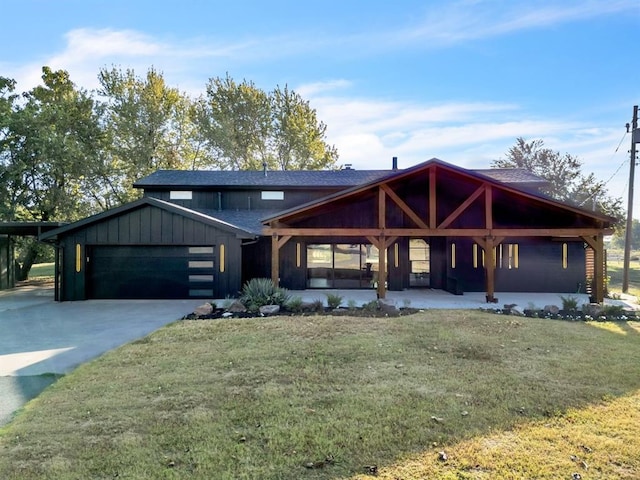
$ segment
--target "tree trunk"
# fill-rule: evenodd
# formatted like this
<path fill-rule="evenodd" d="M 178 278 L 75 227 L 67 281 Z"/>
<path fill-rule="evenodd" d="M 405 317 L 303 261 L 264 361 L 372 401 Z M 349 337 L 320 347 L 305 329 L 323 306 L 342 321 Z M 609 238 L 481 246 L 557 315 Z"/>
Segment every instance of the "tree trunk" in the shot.
<path fill-rule="evenodd" d="M 34 242 L 30 242 L 28 246 L 24 252 L 20 263 L 17 259 L 15 273 L 17 281 L 24 281 L 28 279 L 29 272 L 32 266 L 36 262 L 38 255 L 38 251 L 37 244 L 34 240 Z"/>

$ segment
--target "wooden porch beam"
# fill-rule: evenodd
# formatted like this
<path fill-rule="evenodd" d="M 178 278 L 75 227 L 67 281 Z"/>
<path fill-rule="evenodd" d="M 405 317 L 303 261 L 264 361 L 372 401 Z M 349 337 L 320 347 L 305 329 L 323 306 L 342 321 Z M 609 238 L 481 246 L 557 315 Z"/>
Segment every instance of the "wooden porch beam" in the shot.
<path fill-rule="evenodd" d="M 386 195 L 385 190 L 381 184 L 378 190 L 378 229 L 384 229 L 386 225 Z"/>
<path fill-rule="evenodd" d="M 275 286 L 279 286 L 279 245 L 278 247 L 279 242 L 277 233 L 273 233 L 272 236 L 271 261 L 271 280 Z"/>
<path fill-rule="evenodd" d="M 382 184 L 381 187 L 386 193 L 393 201 L 418 227 L 423 228 L 429 228 L 425 222 L 386 184 Z"/>
<path fill-rule="evenodd" d="M 437 215 L 436 182 L 436 167 L 434 166 L 429 169 L 429 229 L 435 229 L 437 225 Z"/>
<path fill-rule="evenodd" d="M 386 251 L 386 239 L 383 233 L 379 238 L 378 257 L 379 255 L 378 270 L 378 278 L 377 295 L 379 299 L 384 299 L 386 296 Z"/>
<path fill-rule="evenodd" d="M 485 227 L 488 229 L 493 229 L 493 215 L 492 202 L 493 198 L 491 185 L 487 184 L 485 186 Z"/>
<path fill-rule="evenodd" d="M 594 274 L 592 290 L 592 294 L 596 303 L 603 303 L 604 299 L 604 247 L 603 234 L 599 234 L 594 236 L 585 236 L 581 238 L 594 250 Z"/>
<path fill-rule="evenodd" d="M 457 208 L 438 226 L 438 229 L 445 229 L 457 218 L 482 194 L 485 190 L 485 185 L 483 184 L 475 191 Z"/>
<path fill-rule="evenodd" d="M 483 237 L 489 236 L 510 238 L 527 237 L 566 237 L 570 238 L 590 236 L 609 233 L 608 231 L 595 228 L 525 228 L 515 229 L 503 228 L 495 229 L 473 228 L 456 228 L 452 229 L 442 228 L 431 229 L 417 228 L 391 228 L 384 230 L 385 235 L 401 237 L 422 236 L 434 236 Z M 265 227 L 262 234 L 271 236 L 274 232 L 280 236 L 306 236 L 310 237 L 329 236 L 360 237 L 379 236 L 383 229 L 376 228 L 303 228 L 281 227 L 275 228 Z"/>
<path fill-rule="evenodd" d="M 485 264 L 486 286 L 486 298 L 487 302 L 495 302 L 495 260 L 494 239 L 488 236 L 485 240 Z"/>
<path fill-rule="evenodd" d="M 287 235 L 280 237 L 278 240 L 278 249 L 282 248 L 292 237 L 291 235 Z"/>

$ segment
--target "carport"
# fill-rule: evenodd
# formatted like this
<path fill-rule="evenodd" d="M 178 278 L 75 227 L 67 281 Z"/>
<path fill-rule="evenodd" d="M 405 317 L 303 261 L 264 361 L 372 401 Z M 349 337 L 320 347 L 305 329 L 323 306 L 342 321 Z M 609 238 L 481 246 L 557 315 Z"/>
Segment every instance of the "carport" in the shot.
<path fill-rule="evenodd" d="M 15 237 L 39 237 L 40 235 L 64 225 L 63 223 L 53 222 L 14 222 L 0 222 L 0 290 L 3 290 L 15 287 L 16 283 L 15 256 Z"/>

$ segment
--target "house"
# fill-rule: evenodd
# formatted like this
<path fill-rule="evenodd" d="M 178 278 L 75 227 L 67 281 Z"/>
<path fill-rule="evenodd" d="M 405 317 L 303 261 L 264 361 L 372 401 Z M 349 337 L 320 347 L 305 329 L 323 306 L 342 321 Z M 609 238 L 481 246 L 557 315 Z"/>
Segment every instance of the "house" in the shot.
<path fill-rule="evenodd" d="M 269 277 L 282 286 L 295 290 L 314 288 L 371 288 L 384 298 L 387 289 L 436 288 L 458 294 L 483 290 L 491 301 L 496 291 L 555 292 L 590 292 L 600 302 L 604 294 L 604 258 L 603 235 L 609 233 L 615 219 L 556 201 L 538 193 L 545 180 L 520 169 L 469 170 L 433 159 L 407 169 L 377 170 L 291 171 L 157 171 L 133 185 L 143 191 L 142 199 L 45 233 L 40 238 L 55 245 L 58 251 L 58 300 L 79 300 L 93 298 L 222 298 L 236 295 L 245 281 L 257 277 Z"/>

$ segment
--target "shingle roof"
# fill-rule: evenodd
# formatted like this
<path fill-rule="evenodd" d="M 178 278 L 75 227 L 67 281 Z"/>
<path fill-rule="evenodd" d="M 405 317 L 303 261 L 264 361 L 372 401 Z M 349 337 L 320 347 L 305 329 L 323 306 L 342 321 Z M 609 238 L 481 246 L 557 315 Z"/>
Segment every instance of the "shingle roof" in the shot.
<path fill-rule="evenodd" d="M 311 186 L 320 188 L 341 187 L 348 187 L 365 183 L 376 180 L 390 174 L 393 170 L 366 170 L 344 169 L 333 171 L 320 170 L 316 171 L 268 171 L 265 176 L 264 171 L 213 171 L 159 170 L 146 177 L 141 179 L 133 185 L 137 188 L 164 187 L 236 187 L 296 187 L 305 188 Z"/>
<path fill-rule="evenodd" d="M 512 184 L 525 184 L 543 186 L 549 182 L 546 179 L 542 178 L 523 168 L 492 168 L 488 169 L 474 169 L 473 172 L 481 174 L 503 183 Z"/>
<path fill-rule="evenodd" d="M 224 210 L 220 211 L 216 210 L 205 210 L 199 209 L 198 211 L 203 214 L 229 224 L 254 235 L 261 235 L 263 228 L 262 219 L 278 214 L 279 210 Z"/>
<path fill-rule="evenodd" d="M 263 187 L 280 188 L 304 188 L 313 187 L 317 188 L 350 187 L 375 181 L 397 172 L 400 170 L 366 170 L 345 169 L 333 171 L 322 170 L 312 171 L 268 171 L 266 174 L 262 171 L 163 170 L 159 170 L 139 180 L 133 186 L 137 188 L 156 188 L 160 187 L 179 188 L 204 188 L 208 187 L 231 188 L 236 187 L 259 188 Z M 523 186 L 543 186 L 547 181 L 524 169 L 502 169 L 486 169 L 468 170 L 473 173 L 478 173 L 504 183 Z"/>

